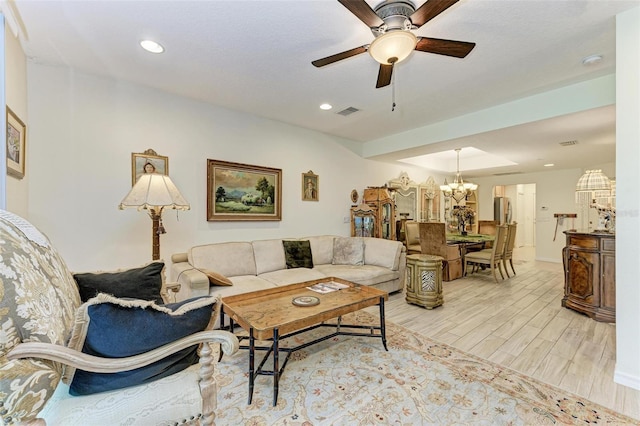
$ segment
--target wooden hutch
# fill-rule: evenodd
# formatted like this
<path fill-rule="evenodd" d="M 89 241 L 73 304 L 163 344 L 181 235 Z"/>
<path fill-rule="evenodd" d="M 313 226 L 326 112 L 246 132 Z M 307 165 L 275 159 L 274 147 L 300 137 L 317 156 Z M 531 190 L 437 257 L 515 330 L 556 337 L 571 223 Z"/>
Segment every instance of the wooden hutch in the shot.
<path fill-rule="evenodd" d="M 387 187 L 368 187 L 364 191 L 362 204 L 351 208 L 351 236 L 367 236 L 388 239 L 395 239 L 395 218 L 396 214 L 395 209 L 395 204 Z"/>
<path fill-rule="evenodd" d="M 563 306 L 588 315 L 596 321 L 615 323 L 615 233 L 583 233 L 572 231 L 563 231 L 566 235 L 566 245 L 563 250 L 563 259 L 565 278 L 565 294 L 561 302 Z"/>

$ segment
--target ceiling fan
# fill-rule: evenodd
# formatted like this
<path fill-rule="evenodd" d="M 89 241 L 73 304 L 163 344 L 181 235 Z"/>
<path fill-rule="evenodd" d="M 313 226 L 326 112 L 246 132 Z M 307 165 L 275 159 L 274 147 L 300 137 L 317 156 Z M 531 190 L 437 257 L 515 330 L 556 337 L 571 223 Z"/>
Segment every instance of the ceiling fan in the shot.
<path fill-rule="evenodd" d="M 461 58 L 466 57 L 475 46 L 475 43 L 440 39 L 417 36 L 411 31 L 420 27 L 446 10 L 460 0 L 428 0 L 417 9 L 412 3 L 406 0 L 389 0 L 385 1 L 373 9 L 363 0 L 337 0 L 370 28 L 375 37 L 372 43 L 329 56 L 312 62 L 314 66 L 321 67 L 368 51 L 373 58 L 380 64 L 376 88 L 384 87 L 390 84 L 394 65 L 407 58 L 413 50 Z"/>

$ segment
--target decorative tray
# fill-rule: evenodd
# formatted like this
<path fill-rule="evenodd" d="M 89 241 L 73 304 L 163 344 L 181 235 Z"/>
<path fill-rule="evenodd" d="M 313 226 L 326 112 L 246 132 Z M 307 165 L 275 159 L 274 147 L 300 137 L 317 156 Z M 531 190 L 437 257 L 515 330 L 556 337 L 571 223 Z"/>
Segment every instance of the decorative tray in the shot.
<path fill-rule="evenodd" d="M 314 306 L 319 304 L 321 300 L 317 297 L 313 296 L 298 296 L 300 297 L 293 298 L 292 301 L 293 305 L 300 306 Z"/>

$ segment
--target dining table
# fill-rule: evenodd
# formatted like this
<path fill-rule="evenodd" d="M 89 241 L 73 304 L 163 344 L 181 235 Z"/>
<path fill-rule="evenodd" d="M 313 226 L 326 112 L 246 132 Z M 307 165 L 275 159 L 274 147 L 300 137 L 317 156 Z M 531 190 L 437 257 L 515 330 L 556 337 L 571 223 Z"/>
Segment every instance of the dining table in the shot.
<path fill-rule="evenodd" d="M 494 241 L 495 237 L 494 235 L 484 234 L 477 234 L 469 233 L 464 235 L 457 233 L 446 233 L 446 239 L 448 243 L 465 244 L 484 244 L 488 242 Z"/>
<path fill-rule="evenodd" d="M 475 251 L 484 249 L 487 242 L 491 242 L 495 240 L 495 236 L 487 234 L 478 234 L 468 233 L 465 235 L 458 233 L 446 233 L 446 239 L 448 244 L 455 244 L 459 246 L 462 265 L 463 277 L 466 272 L 466 265 L 465 256 L 468 251 Z"/>

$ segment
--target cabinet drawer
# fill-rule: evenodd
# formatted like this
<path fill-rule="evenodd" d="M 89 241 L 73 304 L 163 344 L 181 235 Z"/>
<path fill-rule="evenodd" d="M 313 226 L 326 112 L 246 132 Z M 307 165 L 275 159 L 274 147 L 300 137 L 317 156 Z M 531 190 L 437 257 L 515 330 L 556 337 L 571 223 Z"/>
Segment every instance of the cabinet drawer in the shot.
<path fill-rule="evenodd" d="M 609 251 L 614 252 L 615 250 L 615 239 L 611 238 L 604 238 L 602 241 L 602 250 L 605 251 Z"/>
<path fill-rule="evenodd" d="M 569 245 L 581 248 L 590 249 L 598 249 L 598 239 L 589 237 L 575 236 L 569 236 L 568 240 Z"/>

